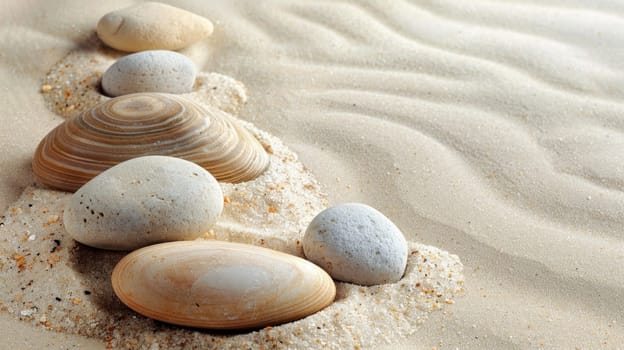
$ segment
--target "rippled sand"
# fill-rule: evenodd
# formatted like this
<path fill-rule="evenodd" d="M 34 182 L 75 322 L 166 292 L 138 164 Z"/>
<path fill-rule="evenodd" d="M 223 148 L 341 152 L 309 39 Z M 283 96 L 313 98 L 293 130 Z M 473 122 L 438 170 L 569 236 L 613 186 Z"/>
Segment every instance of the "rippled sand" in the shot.
<path fill-rule="evenodd" d="M 624 103 L 624 4 L 612 1 L 569 0 L 519 1 L 416 1 L 308 2 L 292 0 L 255 2 L 190 0 L 170 2 L 216 21 L 214 37 L 184 51 L 205 71 L 215 71 L 245 82 L 250 97 L 241 114 L 260 128 L 281 138 L 322 183 L 331 203 L 359 201 L 373 205 L 393 219 L 410 239 L 458 254 L 464 265 L 466 295 L 444 312 L 434 313 L 409 339 L 399 341 L 407 349 L 559 348 L 564 349 L 616 349 L 624 344 L 624 158 Z M 0 117 L 3 122 L 0 167 L 1 208 L 7 208 L 32 181 L 29 162 L 38 140 L 62 119 L 46 109 L 39 90 L 46 71 L 68 51 L 88 39 L 98 18 L 105 12 L 124 6 L 127 2 L 26 2 L 2 1 L 0 7 Z M 1 314 L 0 325 L 10 336 L 6 347 L 74 344 L 80 340 L 26 327 Z"/>

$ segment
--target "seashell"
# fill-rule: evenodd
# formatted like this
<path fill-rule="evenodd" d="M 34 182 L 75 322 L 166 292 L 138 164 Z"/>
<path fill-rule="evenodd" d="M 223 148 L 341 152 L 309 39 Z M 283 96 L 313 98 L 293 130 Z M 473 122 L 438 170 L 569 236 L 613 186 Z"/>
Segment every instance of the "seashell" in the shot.
<path fill-rule="evenodd" d="M 186 47 L 213 33 L 213 23 L 203 17 L 182 9 L 156 2 L 145 2 L 105 14 L 97 23 L 97 33 L 101 40 L 109 46 L 118 50 L 132 52 L 157 49 L 178 50 Z"/>
<path fill-rule="evenodd" d="M 336 291 L 335 284 L 326 272 L 309 261 L 284 253 L 251 245 L 218 241 L 185 241 L 157 244 L 140 249 L 124 257 L 115 267 L 112 274 L 112 285 L 115 293 L 123 303 L 140 314 L 158 320 L 179 325 L 211 329 L 253 329 L 292 321 L 308 316 L 330 305 L 334 300 Z"/>
<path fill-rule="evenodd" d="M 261 144 L 232 117 L 221 111 L 198 104 L 179 96 L 159 93 L 137 93 L 114 98 L 100 104 L 76 117 L 66 121 L 54 129 L 40 142 L 33 159 L 33 170 L 37 179 L 44 184 L 60 190 L 74 191 L 106 169 L 131 158 L 149 155 L 162 155 L 178 157 L 194 162 L 206 169 L 219 181 L 235 183 L 252 180 L 261 174 L 268 167 L 269 157 Z"/>

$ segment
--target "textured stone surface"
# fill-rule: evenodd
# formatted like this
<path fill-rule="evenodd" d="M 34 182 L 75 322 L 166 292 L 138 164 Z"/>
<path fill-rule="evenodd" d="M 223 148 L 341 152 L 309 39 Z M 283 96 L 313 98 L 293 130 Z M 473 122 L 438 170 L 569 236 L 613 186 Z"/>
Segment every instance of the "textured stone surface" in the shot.
<path fill-rule="evenodd" d="M 97 25 L 98 36 L 109 46 L 118 50 L 131 52 L 160 49 L 173 50 L 179 50 L 213 33 L 213 25 L 208 19 L 175 7 L 155 2 L 146 2 L 108 13 L 101 18 Z"/>
<path fill-rule="evenodd" d="M 129 250 L 160 242 L 193 239 L 203 235 L 211 228 L 223 209 L 223 194 L 220 186 L 211 174 L 196 164 L 179 158 L 160 156 L 148 156 L 128 160 L 102 173 L 84 185 L 70 198 L 64 213 L 64 225 L 68 233 L 76 240 L 84 244 L 98 248 L 116 250 Z"/>
<path fill-rule="evenodd" d="M 323 268 L 335 279 L 365 285 L 372 285 L 396 282 L 403 276 L 406 266 L 408 249 L 406 240 L 400 230 L 387 218 L 377 210 L 367 205 L 355 203 L 348 203 L 335 206 L 324 210 L 315 217 L 307 228 L 303 241 L 303 249 L 307 258 Z"/>
<path fill-rule="evenodd" d="M 107 95 L 115 97 L 122 95 L 140 92 L 158 92 L 178 94 L 191 92 L 196 78 L 196 70 L 193 62 L 185 56 L 174 51 L 160 50 L 149 50 L 122 57 L 107 69 L 102 78 L 102 88 Z"/>

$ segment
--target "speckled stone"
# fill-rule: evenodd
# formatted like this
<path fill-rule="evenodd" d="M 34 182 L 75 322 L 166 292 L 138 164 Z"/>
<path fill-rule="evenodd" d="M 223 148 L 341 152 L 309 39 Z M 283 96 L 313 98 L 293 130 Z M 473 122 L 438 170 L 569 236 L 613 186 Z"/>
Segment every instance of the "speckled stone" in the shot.
<path fill-rule="evenodd" d="M 150 50 L 128 55 L 119 59 L 105 71 L 102 77 L 102 88 L 107 95 L 114 97 L 127 94 L 142 92 L 157 92 L 179 94 L 191 92 L 196 78 L 196 70 L 193 62 L 187 57 L 174 51 L 158 50 Z"/>
<path fill-rule="evenodd" d="M 223 194 L 220 186 L 211 174 L 196 164 L 179 158 L 160 156 L 147 156 L 129 160 L 112 167 L 85 184 L 69 199 L 63 216 L 65 229 L 77 241 L 93 247 L 114 250 L 130 250 L 160 242 L 195 239 L 208 231 L 221 213 L 223 208 Z"/>
<path fill-rule="evenodd" d="M 161 49 L 170 50 L 178 50 L 186 47 L 210 35 L 213 31 L 213 24 L 207 19 L 182 9 L 156 2 L 145 2 L 126 8 L 108 13 L 101 18 L 97 25 L 97 33 L 101 40 L 109 46 L 118 50 L 132 52 Z"/>
<path fill-rule="evenodd" d="M 325 269 L 334 279 L 364 285 L 372 285 L 390 283 L 400 280 L 404 273 L 406 267 L 408 250 L 407 243 L 402 233 L 390 220 L 377 210 L 367 205 L 356 203 L 349 203 L 335 206 L 327 209 L 318 214 L 309 225 L 303 238 L 303 247 L 306 258 Z"/>

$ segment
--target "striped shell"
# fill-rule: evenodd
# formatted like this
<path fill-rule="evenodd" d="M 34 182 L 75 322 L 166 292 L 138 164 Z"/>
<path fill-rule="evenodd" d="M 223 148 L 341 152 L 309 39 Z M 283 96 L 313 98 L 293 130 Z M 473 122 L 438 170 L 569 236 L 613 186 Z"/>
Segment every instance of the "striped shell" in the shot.
<path fill-rule="evenodd" d="M 296 320 L 314 313 L 330 305 L 335 297 L 336 289 L 333 281 L 326 272 L 309 261 L 277 251 L 251 245 L 218 241 L 181 241 L 153 245 L 135 251 L 123 258 L 115 267 L 112 274 L 112 283 L 114 292 L 124 304 L 142 315 L 172 324 L 211 329 L 254 329 Z"/>
<path fill-rule="evenodd" d="M 236 183 L 251 180 L 259 176 L 268 166 L 269 158 L 262 145 L 233 118 L 221 111 L 200 105 L 180 96 L 158 93 L 138 93 L 118 97 L 102 103 L 76 117 L 66 121 L 54 129 L 40 142 L 33 159 L 33 170 L 37 179 L 44 184 L 60 190 L 74 191 L 106 169 L 131 158 L 149 155 L 162 155 L 178 157 L 194 162 L 206 169 L 219 181 Z"/>

